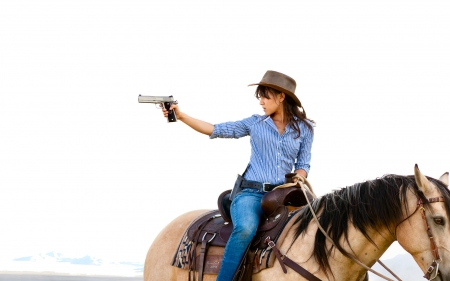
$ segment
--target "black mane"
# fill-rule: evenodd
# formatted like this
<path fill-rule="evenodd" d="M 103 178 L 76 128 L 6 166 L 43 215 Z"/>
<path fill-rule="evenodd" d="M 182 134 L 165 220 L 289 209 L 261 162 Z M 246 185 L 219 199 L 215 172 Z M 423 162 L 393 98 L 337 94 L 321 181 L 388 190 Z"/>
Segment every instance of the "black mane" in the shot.
<path fill-rule="evenodd" d="M 312 204 L 315 213 L 320 213 L 318 217 L 320 224 L 327 232 L 340 252 L 341 251 L 346 256 L 346 252 L 339 243 L 339 238 L 343 236 L 346 242 L 348 242 L 348 225 L 352 224 L 372 243 L 374 243 L 368 235 L 368 231 L 374 229 L 387 228 L 392 235 L 395 235 L 395 228 L 402 219 L 402 207 L 407 213 L 406 202 L 406 194 L 409 189 L 420 198 L 424 203 L 425 208 L 429 208 L 429 203 L 427 199 L 419 189 L 413 176 L 387 175 L 377 179 L 355 184 L 341 189 L 325 195 L 315 200 Z M 320 267 L 328 276 L 328 272 L 332 273 L 328 261 L 328 256 L 332 249 L 326 249 L 326 239 L 323 233 L 319 229 L 316 234 L 313 255 Z M 298 225 L 295 232 L 294 241 L 301 235 L 304 234 L 306 229 L 313 218 L 310 208 L 306 207 L 300 210 L 301 214 L 294 223 Z M 445 199 L 447 214 L 450 214 L 450 191 L 441 181 L 427 177 L 439 190 L 442 195 Z"/>

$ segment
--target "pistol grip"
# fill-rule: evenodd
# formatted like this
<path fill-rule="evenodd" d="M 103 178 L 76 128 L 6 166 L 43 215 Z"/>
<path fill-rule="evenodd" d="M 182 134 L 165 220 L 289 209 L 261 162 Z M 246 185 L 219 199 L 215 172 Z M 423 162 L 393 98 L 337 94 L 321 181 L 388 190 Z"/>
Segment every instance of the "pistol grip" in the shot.
<path fill-rule="evenodd" d="M 170 110 L 170 107 L 172 103 L 170 102 L 164 102 L 165 109 L 168 111 L 168 122 L 176 122 L 177 120 L 176 115 L 174 111 L 175 110 Z"/>

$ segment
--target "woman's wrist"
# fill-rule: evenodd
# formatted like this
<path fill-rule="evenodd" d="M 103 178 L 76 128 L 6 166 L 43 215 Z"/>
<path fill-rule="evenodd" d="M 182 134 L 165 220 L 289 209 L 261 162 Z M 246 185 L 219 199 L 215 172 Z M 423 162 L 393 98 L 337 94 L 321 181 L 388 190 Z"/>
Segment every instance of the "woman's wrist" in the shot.
<path fill-rule="evenodd" d="M 177 119 L 184 122 L 185 118 L 185 114 L 181 112 L 178 112 L 177 115 Z"/>

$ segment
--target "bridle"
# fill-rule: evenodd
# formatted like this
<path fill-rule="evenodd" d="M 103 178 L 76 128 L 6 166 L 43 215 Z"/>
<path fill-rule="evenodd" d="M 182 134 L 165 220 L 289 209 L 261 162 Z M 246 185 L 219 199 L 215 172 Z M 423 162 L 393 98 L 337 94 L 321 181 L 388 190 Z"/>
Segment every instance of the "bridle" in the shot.
<path fill-rule="evenodd" d="M 433 257 L 433 262 L 428 268 L 426 273 L 423 277 L 428 280 L 432 280 L 436 278 L 439 273 L 439 265 L 442 260 L 439 255 L 438 249 L 430 228 L 427 222 L 425 213 L 425 209 L 423 206 L 422 198 L 418 198 L 416 208 L 414 212 L 404 220 L 398 224 L 396 228 L 404 221 L 412 216 L 415 212 L 419 210 L 428 236 L 430 240 L 430 246 Z M 444 202 L 444 197 L 436 197 L 432 198 L 427 199 L 429 203 Z M 435 272 L 433 276 L 431 278 L 432 272 Z"/>

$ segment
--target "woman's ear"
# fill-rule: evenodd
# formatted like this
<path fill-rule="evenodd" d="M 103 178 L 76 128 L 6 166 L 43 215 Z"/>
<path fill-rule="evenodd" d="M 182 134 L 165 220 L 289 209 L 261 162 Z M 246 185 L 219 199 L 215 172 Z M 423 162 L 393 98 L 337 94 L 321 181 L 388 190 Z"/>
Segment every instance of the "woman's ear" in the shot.
<path fill-rule="evenodd" d="M 282 102 L 284 101 L 285 97 L 285 93 L 281 92 L 279 96 L 279 101 Z"/>

